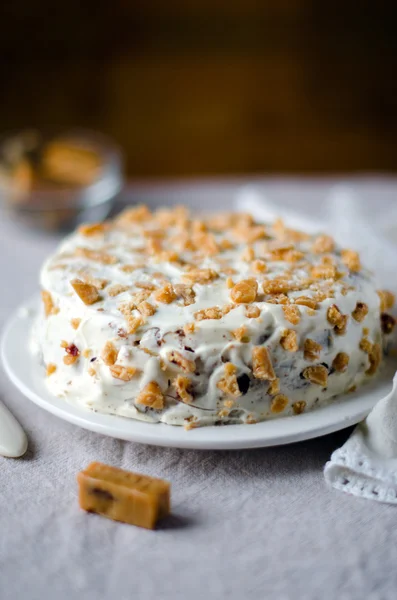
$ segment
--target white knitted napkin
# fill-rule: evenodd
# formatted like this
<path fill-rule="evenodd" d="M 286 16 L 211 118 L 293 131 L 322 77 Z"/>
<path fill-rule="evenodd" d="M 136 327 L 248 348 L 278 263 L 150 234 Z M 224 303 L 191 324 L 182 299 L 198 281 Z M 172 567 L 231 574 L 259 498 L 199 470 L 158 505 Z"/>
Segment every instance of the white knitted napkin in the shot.
<path fill-rule="evenodd" d="M 395 272 L 397 260 L 397 246 L 393 242 L 396 232 L 394 228 L 397 221 L 397 209 L 391 200 L 386 206 L 381 206 L 375 201 L 365 201 L 354 193 L 346 186 L 338 186 L 319 205 L 313 204 L 313 214 L 299 212 L 299 198 L 291 209 L 279 208 L 276 201 L 261 190 L 252 187 L 242 189 L 237 201 L 237 209 L 250 212 L 257 218 L 269 222 L 280 215 L 290 226 L 312 232 L 322 231 L 330 233 L 342 245 L 360 250 L 364 264 L 376 271 L 380 284 L 389 289 L 395 288 Z M 383 502 L 397 504 L 397 373 L 393 381 L 393 390 L 389 395 L 379 401 L 366 420 L 359 424 L 345 444 L 333 453 L 330 460 L 325 466 L 324 473 L 327 483 L 338 489 L 354 495 Z"/>
<path fill-rule="evenodd" d="M 365 421 L 359 424 L 345 444 L 333 453 L 330 460 L 325 466 L 324 473 L 326 481 L 337 489 L 362 497 L 388 503 L 397 504 L 397 373 L 393 381 L 393 388 L 389 395 L 379 401 Z"/>

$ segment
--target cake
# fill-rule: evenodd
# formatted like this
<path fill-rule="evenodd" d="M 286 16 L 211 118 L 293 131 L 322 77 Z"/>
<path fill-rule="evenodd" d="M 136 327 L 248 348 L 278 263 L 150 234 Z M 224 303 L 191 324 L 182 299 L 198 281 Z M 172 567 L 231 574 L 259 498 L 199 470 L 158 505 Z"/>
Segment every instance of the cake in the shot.
<path fill-rule="evenodd" d="M 34 344 L 44 366 L 46 383 L 51 393 L 83 408 L 125 417 L 192 428 L 213 424 L 255 423 L 280 416 L 296 415 L 333 401 L 376 376 L 382 364 L 383 349 L 393 329 L 395 320 L 387 313 L 395 299 L 390 292 L 377 290 L 373 275 L 364 268 L 356 251 L 337 247 L 330 234 L 311 235 L 290 229 L 280 220 L 272 224 L 257 223 L 250 214 L 228 213 L 192 217 L 184 206 L 153 211 L 141 205 L 125 211 L 110 222 L 83 225 L 63 241 L 57 252 L 46 261 L 41 270 L 42 308 L 33 331 Z"/>

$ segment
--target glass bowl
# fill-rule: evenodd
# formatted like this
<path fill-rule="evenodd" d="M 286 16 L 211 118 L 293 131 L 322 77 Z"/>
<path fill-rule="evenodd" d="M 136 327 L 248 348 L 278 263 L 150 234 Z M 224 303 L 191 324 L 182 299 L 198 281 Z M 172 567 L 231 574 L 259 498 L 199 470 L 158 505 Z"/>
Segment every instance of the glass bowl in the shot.
<path fill-rule="evenodd" d="M 71 230 L 82 222 L 99 221 L 106 218 L 123 184 L 121 153 L 115 144 L 102 134 L 83 130 L 75 130 L 50 134 L 31 129 L 4 136 L 0 141 L 0 208 L 10 215 L 30 226 L 48 230 Z"/>

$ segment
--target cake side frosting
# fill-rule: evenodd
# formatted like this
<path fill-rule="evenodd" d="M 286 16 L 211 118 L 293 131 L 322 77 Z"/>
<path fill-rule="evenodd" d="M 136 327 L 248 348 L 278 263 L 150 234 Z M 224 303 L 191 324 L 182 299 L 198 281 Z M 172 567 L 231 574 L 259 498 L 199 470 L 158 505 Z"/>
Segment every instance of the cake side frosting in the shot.
<path fill-rule="evenodd" d="M 145 420 L 190 426 L 218 423 L 253 423 L 269 418 L 303 412 L 351 390 L 377 374 L 382 358 L 383 340 L 394 328 L 394 319 L 385 312 L 393 305 L 392 293 L 377 291 L 372 275 L 361 266 L 359 256 L 353 250 L 339 249 L 329 235 L 312 236 L 288 229 L 280 220 L 271 226 L 255 222 L 250 215 L 234 213 L 192 218 L 184 208 L 164 209 L 152 214 L 146 207 L 134 207 L 110 222 L 83 226 L 62 243 L 57 253 L 46 261 L 41 272 L 43 310 L 35 326 L 33 339 L 47 370 L 46 383 L 53 394 L 90 409 Z"/>

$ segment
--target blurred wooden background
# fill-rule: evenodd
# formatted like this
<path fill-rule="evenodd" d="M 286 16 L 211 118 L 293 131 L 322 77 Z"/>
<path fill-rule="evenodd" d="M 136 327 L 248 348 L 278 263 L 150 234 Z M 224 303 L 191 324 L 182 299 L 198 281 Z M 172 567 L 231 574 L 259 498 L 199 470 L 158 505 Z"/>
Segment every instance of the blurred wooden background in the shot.
<path fill-rule="evenodd" d="M 133 177 L 179 176 L 253 173 L 363 171 L 368 170 L 397 171 L 397 10 L 395 1 L 375 2 L 303 0 L 130 0 L 53 2 L 49 0 L 2 0 L 0 12 L 0 131 L 26 126 L 82 126 L 100 130 L 114 137 L 126 152 L 128 174 Z"/>

